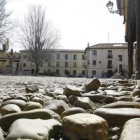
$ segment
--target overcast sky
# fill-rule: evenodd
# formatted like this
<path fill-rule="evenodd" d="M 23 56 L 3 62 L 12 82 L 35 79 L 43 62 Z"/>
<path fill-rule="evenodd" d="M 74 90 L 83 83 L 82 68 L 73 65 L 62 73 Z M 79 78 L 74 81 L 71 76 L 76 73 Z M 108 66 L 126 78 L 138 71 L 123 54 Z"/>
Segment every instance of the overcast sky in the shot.
<path fill-rule="evenodd" d="M 41 5 L 46 8 L 46 13 L 47 19 L 52 21 L 56 29 L 57 28 L 61 33 L 61 43 L 60 41 L 61 48 L 68 49 L 85 49 L 87 46 L 88 41 L 90 45 L 92 45 L 100 43 L 108 43 L 108 32 L 109 34 L 109 43 L 123 43 L 124 39 L 125 27 L 123 23 L 123 17 L 117 14 L 110 14 L 106 7 L 106 2 L 107 4 L 108 0 L 9 0 L 7 7 L 9 10 L 13 11 L 13 13 L 11 17 L 13 19 L 18 19 L 20 23 L 21 22 L 23 21 L 23 18 L 27 10 L 30 5 Z M 21 49 L 23 49 L 16 45 L 18 44 L 13 44 L 11 47 L 16 51 Z M 116 0 L 112 0 L 112 1 L 116 6 Z M 116 7 L 114 7 L 114 10 L 116 10 Z"/>

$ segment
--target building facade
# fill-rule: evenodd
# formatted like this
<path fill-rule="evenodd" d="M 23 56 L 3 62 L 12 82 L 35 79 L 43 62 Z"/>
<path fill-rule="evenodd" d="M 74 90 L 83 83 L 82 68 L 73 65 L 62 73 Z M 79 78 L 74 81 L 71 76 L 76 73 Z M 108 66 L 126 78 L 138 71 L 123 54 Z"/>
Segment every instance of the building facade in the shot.
<path fill-rule="evenodd" d="M 59 49 L 55 49 L 57 50 L 53 50 L 53 54 L 49 61 L 41 66 L 40 67 L 40 74 L 43 73 L 56 73 L 56 75 L 63 76 L 71 75 L 76 76 L 78 76 L 79 73 L 83 73 L 84 76 L 85 74 L 85 59 L 84 50 L 73 50 Z M 21 57 L 22 73 L 26 75 L 27 74 L 35 74 L 35 65 L 34 63 L 30 61 L 30 56 L 29 51 L 23 51 L 25 50 L 21 51 Z"/>
<path fill-rule="evenodd" d="M 1 49 L 0 50 L 0 74 L 19 74 L 20 72 L 20 65 L 21 67 L 20 62 L 20 53 L 15 52 L 14 53 L 12 48 L 10 52 L 8 52 L 9 48 L 9 42 L 8 38 L 6 44 L 3 44 Z"/>
<path fill-rule="evenodd" d="M 89 46 L 84 50 L 75 50 L 61 49 L 57 49 L 53 50 L 53 54 L 49 61 L 41 65 L 39 71 L 40 74 L 50 75 L 65 76 L 77 76 L 82 73 L 85 77 L 87 77 L 92 78 L 90 77 L 105 78 L 111 77 L 115 74 L 113 73 L 119 72 L 119 73 L 123 72 L 126 74 L 128 71 L 128 47 L 127 43 L 111 43 L 107 44 L 99 44 L 91 46 L 87 45 Z M 20 73 L 24 75 L 34 75 L 35 73 L 36 65 L 30 60 L 31 56 L 30 57 L 30 52 L 26 50 L 23 50 L 19 52 L 21 53 L 2 51 L 0 53 L 0 73 L 5 74 L 18 74 Z"/>
<path fill-rule="evenodd" d="M 89 77 L 96 77 L 101 78 L 112 77 L 114 73 L 123 71 L 126 72 L 127 72 L 128 68 L 128 54 L 127 43 L 111 43 L 107 44 L 99 44 L 91 46 L 89 46 L 85 49 L 86 65 L 86 76 Z"/>
<path fill-rule="evenodd" d="M 21 68 L 20 57 L 20 53 L 15 52 L 13 53 L 12 49 L 11 52 L 2 52 L 1 50 L 0 55 L 0 74 L 17 74 L 21 73 Z"/>

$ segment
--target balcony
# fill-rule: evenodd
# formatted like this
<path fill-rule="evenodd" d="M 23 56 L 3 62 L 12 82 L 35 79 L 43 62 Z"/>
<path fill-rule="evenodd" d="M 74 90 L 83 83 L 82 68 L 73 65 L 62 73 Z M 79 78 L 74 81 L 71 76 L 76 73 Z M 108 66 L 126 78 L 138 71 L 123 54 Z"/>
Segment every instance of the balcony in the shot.
<path fill-rule="evenodd" d="M 112 69 L 113 67 L 113 65 L 107 65 L 108 70 L 109 69 Z"/>
<path fill-rule="evenodd" d="M 108 60 L 109 59 L 112 59 L 113 57 L 113 55 L 107 55 Z"/>

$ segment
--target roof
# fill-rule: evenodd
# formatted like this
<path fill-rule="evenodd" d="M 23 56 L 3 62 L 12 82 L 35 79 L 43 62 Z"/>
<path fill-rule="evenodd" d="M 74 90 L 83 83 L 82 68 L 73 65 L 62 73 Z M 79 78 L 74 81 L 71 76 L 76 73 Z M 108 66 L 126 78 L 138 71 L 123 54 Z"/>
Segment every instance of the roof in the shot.
<path fill-rule="evenodd" d="M 85 49 L 85 54 L 87 50 L 88 49 L 127 49 L 128 45 L 127 43 L 101 43 L 99 44 L 95 44 L 97 45 L 90 46 Z"/>
<path fill-rule="evenodd" d="M 52 49 L 52 51 L 59 52 L 69 52 L 80 53 L 84 53 L 85 50 L 80 50 L 68 49 Z M 29 52 L 29 50 L 22 50 L 19 52 Z"/>
<path fill-rule="evenodd" d="M 116 48 L 114 49 L 119 48 L 123 48 L 121 49 L 129 47 L 128 46 L 128 44 L 126 43 L 100 43 L 102 44 L 97 44 L 89 47 L 92 48 L 105 48 L 103 49 L 112 48 Z"/>

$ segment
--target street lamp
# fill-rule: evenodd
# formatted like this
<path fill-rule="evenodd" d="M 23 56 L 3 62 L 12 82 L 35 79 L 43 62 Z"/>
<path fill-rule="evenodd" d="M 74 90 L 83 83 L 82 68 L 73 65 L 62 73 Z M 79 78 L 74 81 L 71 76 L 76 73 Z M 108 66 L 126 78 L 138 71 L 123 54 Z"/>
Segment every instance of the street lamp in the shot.
<path fill-rule="evenodd" d="M 114 6 L 113 2 L 109 1 L 106 5 L 110 13 L 115 14 L 113 13 L 120 14 L 119 10 L 117 10 L 113 11 L 113 6 Z"/>

